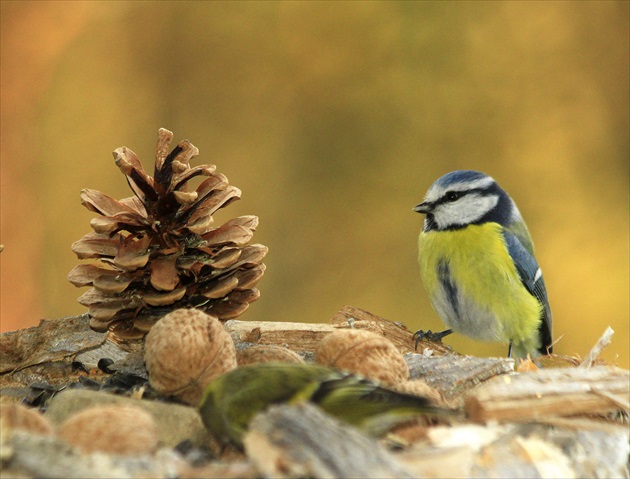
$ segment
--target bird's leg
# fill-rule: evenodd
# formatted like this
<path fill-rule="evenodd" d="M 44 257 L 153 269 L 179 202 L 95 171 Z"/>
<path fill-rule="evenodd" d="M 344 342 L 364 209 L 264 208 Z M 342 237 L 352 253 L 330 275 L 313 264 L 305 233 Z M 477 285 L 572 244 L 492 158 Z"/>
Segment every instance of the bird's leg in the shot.
<path fill-rule="evenodd" d="M 512 357 L 513 345 L 514 344 L 510 341 L 508 351 L 508 353 L 507 357 L 510 358 Z"/>
<path fill-rule="evenodd" d="M 453 333 L 453 329 L 447 329 L 440 332 L 433 333 L 431 330 L 423 331 L 425 330 L 419 330 L 414 333 L 413 338 L 416 338 L 415 345 L 415 349 L 417 349 L 418 343 L 424 339 L 434 342 L 440 342 L 441 344 L 443 338 Z"/>

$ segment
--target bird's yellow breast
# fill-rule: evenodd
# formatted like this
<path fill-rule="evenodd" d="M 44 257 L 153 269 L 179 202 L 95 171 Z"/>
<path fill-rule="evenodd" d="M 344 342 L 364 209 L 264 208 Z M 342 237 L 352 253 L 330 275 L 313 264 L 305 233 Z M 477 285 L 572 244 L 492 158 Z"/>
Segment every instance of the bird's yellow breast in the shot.
<path fill-rule="evenodd" d="M 524 342 L 536 342 L 541 306 L 523 285 L 510 255 L 499 223 L 485 223 L 480 225 L 471 225 L 458 230 L 421 232 L 419 239 L 419 256 L 420 270 L 424 285 L 436 310 L 446 324 L 454 329 L 479 339 Z M 444 273 L 448 269 L 448 280 L 453 287 L 450 291 L 445 286 Z M 458 304 L 450 308 L 456 298 Z"/>

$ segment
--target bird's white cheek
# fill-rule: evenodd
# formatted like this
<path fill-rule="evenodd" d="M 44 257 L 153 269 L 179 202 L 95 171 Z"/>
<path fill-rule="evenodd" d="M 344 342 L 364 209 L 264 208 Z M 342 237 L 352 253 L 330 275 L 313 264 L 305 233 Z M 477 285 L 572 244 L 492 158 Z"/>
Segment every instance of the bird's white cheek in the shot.
<path fill-rule="evenodd" d="M 440 229 L 455 225 L 464 225 L 476 222 L 494 208 L 498 202 L 498 196 L 468 195 L 455 202 L 442 204 L 437 208 L 435 215 L 436 221 Z"/>

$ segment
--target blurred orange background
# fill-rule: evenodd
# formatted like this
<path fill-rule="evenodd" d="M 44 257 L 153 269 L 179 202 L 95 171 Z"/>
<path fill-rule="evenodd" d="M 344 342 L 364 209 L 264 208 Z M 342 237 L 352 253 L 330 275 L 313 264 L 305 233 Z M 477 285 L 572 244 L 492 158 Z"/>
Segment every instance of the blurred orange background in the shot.
<path fill-rule="evenodd" d="M 442 328 L 421 286 L 416 261 L 416 239 L 423 218 L 411 211 L 437 177 L 453 169 L 479 169 L 493 176 L 515 198 L 532 232 L 549 291 L 558 353 L 585 355 L 609 324 L 617 333 L 603 357 L 629 367 L 629 2 L 41 2 L 1 1 L 1 244 L 1 331 L 33 326 L 41 319 L 85 313 L 75 299 L 83 292 L 67 282 L 66 275 L 78 262 L 69 246 L 90 230 L 91 214 L 80 205 L 79 191 L 89 186 L 120 199 L 131 194 L 110 153 L 119 146 L 131 147 L 151 170 L 158 127 L 172 129 L 177 141 L 188 137 L 201 151 L 196 164 L 212 163 L 243 191 L 242 200 L 219 212 L 218 222 L 243 214 L 257 214 L 261 222 L 253 241 L 268 245 L 267 273 L 259 285 L 263 296 L 240 319 L 325 322 L 345 303 L 406 324 L 411 330 Z M 444 341 L 467 354 L 505 355 L 506 346 L 478 342 L 454 335 Z"/>

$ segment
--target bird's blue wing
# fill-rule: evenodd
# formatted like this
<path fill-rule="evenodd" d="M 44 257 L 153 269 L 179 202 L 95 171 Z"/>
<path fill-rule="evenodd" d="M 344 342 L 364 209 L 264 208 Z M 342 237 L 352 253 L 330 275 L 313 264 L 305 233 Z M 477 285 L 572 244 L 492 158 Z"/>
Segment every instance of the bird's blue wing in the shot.
<path fill-rule="evenodd" d="M 552 333 L 552 318 L 545 283 L 539 266 L 535 258 L 523 245 L 516 236 L 505 230 L 502 231 L 507 245 L 509 254 L 514 262 L 522 283 L 527 289 L 539 302 L 543 306 L 541 322 L 539 328 L 539 334 L 541 341 L 541 346 L 538 350 L 543 354 L 551 353 Z"/>

